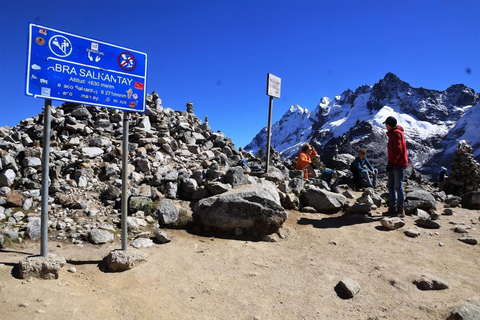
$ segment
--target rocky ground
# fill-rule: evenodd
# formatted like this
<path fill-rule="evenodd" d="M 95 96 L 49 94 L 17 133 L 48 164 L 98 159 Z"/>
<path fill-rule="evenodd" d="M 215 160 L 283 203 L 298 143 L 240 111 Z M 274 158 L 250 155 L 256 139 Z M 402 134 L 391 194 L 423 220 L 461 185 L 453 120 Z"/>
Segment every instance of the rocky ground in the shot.
<path fill-rule="evenodd" d="M 479 316 L 480 288 L 480 246 L 461 242 L 462 230 L 478 237 L 480 211 L 454 208 L 451 215 L 441 215 L 437 221 L 440 229 L 426 229 L 416 225 L 417 216 L 406 216 L 404 226 L 395 230 L 384 229 L 379 221 L 384 208 L 372 211 L 372 217 L 356 214 L 326 214 L 289 211 L 289 216 L 279 233 L 271 236 L 275 242 L 259 241 L 240 236 L 235 238 L 220 237 L 218 233 L 193 234 L 183 230 L 165 230 L 173 241 L 140 249 L 147 254 L 147 261 L 130 270 L 119 273 L 103 272 L 101 266 L 102 260 L 110 251 L 122 247 L 119 241 L 96 246 L 87 242 L 75 245 L 70 241 L 49 241 L 49 250 L 65 257 L 67 261 L 56 280 L 19 279 L 15 269 L 19 261 L 30 255 L 39 253 L 39 242 L 26 241 L 21 244 L 14 244 L 0 251 L 0 307 L 3 319 L 283 319 L 447 319 L 457 307 L 465 305 Z M 338 283 L 347 278 L 359 286 L 359 292 L 349 299 Z M 443 290 L 420 290 L 415 283 L 425 277 L 434 281 L 429 283 Z M 409 230 L 419 234 L 415 238 L 404 234 Z M 443 203 L 438 203 L 437 212 L 444 212 Z M 356 200 L 362 195 L 358 192 L 351 192 Z"/>

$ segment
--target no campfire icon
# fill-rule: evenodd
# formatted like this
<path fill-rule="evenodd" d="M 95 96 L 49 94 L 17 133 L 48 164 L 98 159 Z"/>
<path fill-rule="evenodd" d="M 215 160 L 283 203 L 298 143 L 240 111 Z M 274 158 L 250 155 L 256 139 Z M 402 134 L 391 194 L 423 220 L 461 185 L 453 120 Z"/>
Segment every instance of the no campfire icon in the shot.
<path fill-rule="evenodd" d="M 118 63 L 121 68 L 126 71 L 133 71 L 135 68 L 137 63 L 135 57 L 130 52 L 124 51 L 126 52 L 122 52 L 118 57 Z"/>

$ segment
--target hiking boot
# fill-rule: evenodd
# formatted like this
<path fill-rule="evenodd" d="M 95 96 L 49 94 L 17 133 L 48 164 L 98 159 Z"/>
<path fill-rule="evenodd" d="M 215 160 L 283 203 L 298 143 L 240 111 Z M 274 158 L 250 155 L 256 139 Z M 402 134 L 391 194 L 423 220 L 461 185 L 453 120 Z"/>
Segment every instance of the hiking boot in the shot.
<path fill-rule="evenodd" d="M 383 216 L 395 216 L 396 212 L 396 207 L 388 207 L 388 210 L 387 211 L 382 213 Z"/>
<path fill-rule="evenodd" d="M 397 207 L 397 209 L 395 213 L 395 216 L 402 218 L 406 217 L 405 216 L 405 214 L 404 207 Z"/>

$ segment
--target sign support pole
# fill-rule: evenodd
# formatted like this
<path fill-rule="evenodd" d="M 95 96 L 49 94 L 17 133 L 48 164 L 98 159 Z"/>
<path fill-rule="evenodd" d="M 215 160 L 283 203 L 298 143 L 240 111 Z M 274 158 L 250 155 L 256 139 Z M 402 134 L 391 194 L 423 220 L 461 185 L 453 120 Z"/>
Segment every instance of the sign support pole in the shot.
<path fill-rule="evenodd" d="M 265 173 L 269 173 L 268 172 L 270 161 L 270 151 L 271 131 L 271 123 L 273 104 L 273 97 L 271 96 L 269 96 L 269 113 L 268 120 L 267 139 L 267 155 L 266 164 Z"/>
<path fill-rule="evenodd" d="M 41 220 L 41 256 L 47 257 L 48 251 L 48 214 L 49 174 L 49 164 L 50 160 L 49 156 L 50 152 L 50 139 L 51 117 L 51 110 L 52 100 L 48 99 L 45 99 L 44 106 L 44 116 L 43 121 L 44 127 L 43 138 L 42 171 L 42 193 Z"/>
<path fill-rule="evenodd" d="M 123 113 L 123 137 L 122 160 L 122 201 L 121 205 L 122 215 L 121 223 L 122 231 L 122 250 L 125 251 L 128 249 L 128 227 L 127 223 L 128 209 L 128 148 L 129 117 L 129 113 L 125 111 Z"/>

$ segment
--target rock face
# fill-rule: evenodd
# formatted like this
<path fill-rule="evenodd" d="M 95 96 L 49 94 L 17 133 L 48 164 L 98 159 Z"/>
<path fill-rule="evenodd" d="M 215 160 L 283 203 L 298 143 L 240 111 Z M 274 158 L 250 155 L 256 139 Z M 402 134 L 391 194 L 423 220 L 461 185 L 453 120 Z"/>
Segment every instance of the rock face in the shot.
<path fill-rule="evenodd" d="M 281 207 L 279 197 L 274 185 L 268 181 L 261 184 L 241 186 L 219 195 L 200 200 L 193 208 L 194 216 L 198 217 L 199 221 L 206 226 L 218 228 L 224 230 L 232 230 L 239 228 L 246 230 L 254 231 L 261 234 L 270 234 L 276 232 L 287 218 L 287 212 Z"/>
<path fill-rule="evenodd" d="M 21 278 L 26 279 L 33 277 L 41 279 L 58 279 L 60 270 L 66 263 L 65 258 L 54 254 L 49 253 L 46 257 L 38 256 L 30 257 L 26 258 L 20 262 L 18 266 L 20 275 Z"/>

